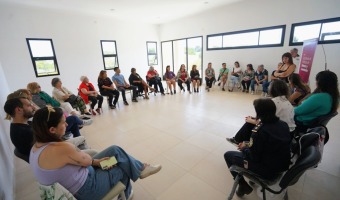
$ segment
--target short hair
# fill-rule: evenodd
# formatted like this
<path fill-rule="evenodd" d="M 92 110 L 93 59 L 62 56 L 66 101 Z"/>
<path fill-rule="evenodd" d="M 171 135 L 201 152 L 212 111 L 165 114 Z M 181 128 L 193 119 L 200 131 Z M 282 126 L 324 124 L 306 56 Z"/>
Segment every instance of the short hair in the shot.
<path fill-rule="evenodd" d="M 27 84 L 27 89 L 33 94 L 39 93 L 36 91 L 38 91 L 39 85 L 37 82 L 36 82 L 32 82 Z"/>
<path fill-rule="evenodd" d="M 222 65 L 226 65 L 226 63 L 222 63 Z"/>
<path fill-rule="evenodd" d="M 136 68 L 131 68 L 131 73 L 137 70 L 136 69 Z"/>
<path fill-rule="evenodd" d="M 265 65 L 261 64 L 259 65 L 258 66 L 258 67 L 263 68 L 265 67 L 263 66 Z"/>
<path fill-rule="evenodd" d="M 57 142 L 62 141 L 62 139 L 54 134 L 51 134 L 49 129 L 52 127 L 57 127 L 61 120 L 64 114 L 61 108 L 47 106 L 38 110 L 34 115 L 33 118 L 32 128 L 33 130 L 33 135 L 36 142 L 46 143 L 49 142 Z"/>
<path fill-rule="evenodd" d="M 85 76 L 81 76 L 80 78 L 80 82 L 81 80 L 82 82 L 87 78 L 89 77 Z"/>
<path fill-rule="evenodd" d="M 4 107 L 4 111 L 9 115 L 5 118 L 9 120 L 11 119 L 11 117 L 15 117 L 15 109 L 18 107 L 23 108 L 23 104 L 20 99 L 21 98 L 11 98 L 6 101 Z"/>
<path fill-rule="evenodd" d="M 151 66 L 149 67 L 149 71 L 152 70 L 154 70 L 154 68 L 155 67 Z"/>
<path fill-rule="evenodd" d="M 119 67 L 115 67 L 112 69 L 116 72 Z"/>
<path fill-rule="evenodd" d="M 60 79 L 56 77 L 52 79 L 51 84 L 54 88 L 59 81 L 60 83 Z"/>
<path fill-rule="evenodd" d="M 270 83 L 269 91 L 269 95 L 273 97 L 284 96 L 287 98 L 289 97 L 289 89 L 286 82 L 285 82 L 281 80 L 273 80 L 271 84 Z"/>
<path fill-rule="evenodd" d="M 276 115 L 276 106 L 274 102 L 271 99 L 267 98 L 259 98 L 261 99 L 256 99 L 253 104 L 257 115 L 257 119 L 259 119 L 264 123 L 273 123 L 279 120 L 279 119 Z"/>

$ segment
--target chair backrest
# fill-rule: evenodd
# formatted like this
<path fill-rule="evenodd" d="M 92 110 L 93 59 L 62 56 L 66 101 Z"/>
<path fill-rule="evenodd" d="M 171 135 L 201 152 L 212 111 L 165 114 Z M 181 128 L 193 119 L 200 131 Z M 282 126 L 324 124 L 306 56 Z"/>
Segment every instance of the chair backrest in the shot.
<path fill-rule="evenodd" d="M 312 121 L 310 124 L 311 127 L 319 126 L 321 125 L 326 126 L 331 119 L 337 115 L 338 115 L 338 112 L 336 111 L 331 113 L 330 113 L 326 115 L 320 116 Z"/>
<path fill-rule="evenodd" d="M 20 153 L 16 147 L 14 150 L 14 154 L 19 158 L 27 162 L 28 164 L 29 162 L 29 156 L 26 155 L 21 153 L 21 151 Z"/>
<path fill-rule="evenodd" d="M 326 136 L 326 128 L 322 126 L 318 126 L 307 130 L 307 133 L 306 133 L 299 138 L 298 143 L 297 151 L 296 151 L 299 155 L 308 147 L 312 145 L 316 145 L 315 146 L 319 145 L 320 141 L 323 142 Z"/>
<path fill-rule="evenodd" d="M 305 171 L 311 168 L 314 168 L 319 162 L 321 158 L 321 154 L 316 146 L 312 145 L 304 149 L 304 150 L 295 163 L 285 174 L 282 178 L 279 184 L 282 189 L 284 189 L 288 187 L 289 186 L 294 185 Z"/>

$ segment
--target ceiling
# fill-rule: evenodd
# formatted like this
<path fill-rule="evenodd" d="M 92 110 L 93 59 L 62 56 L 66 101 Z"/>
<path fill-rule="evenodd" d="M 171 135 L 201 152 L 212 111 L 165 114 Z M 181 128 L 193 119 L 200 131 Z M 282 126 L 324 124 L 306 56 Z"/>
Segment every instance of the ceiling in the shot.
<path fill-rule="evenodd" d="M 45 8 L 49 8 L 61 10 L 65 10 L 75 12 L 80 12 L 95 15 L 104 15 L 119 19 L 155 24 L 161 24 L 176 20 L 202 12 L 215 8 L 231 4 L 236 2 L 245 1 L 243 0 L 0 0 L 0 2 L 4 2 Z"/>

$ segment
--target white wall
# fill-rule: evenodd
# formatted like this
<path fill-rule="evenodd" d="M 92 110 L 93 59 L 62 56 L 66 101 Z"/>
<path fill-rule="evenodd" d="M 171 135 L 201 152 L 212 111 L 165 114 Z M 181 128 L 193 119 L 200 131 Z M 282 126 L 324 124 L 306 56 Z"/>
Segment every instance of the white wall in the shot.
<path fill-rule="evenodd" d="M 14 174 L 13 151 L 11 143 L 9 137 L 9 132 L 10 122 L 4 119 L 6 115 L 2 108 L 0 111 L 0 159 L 1 157 L 0 168 L 1 175 L 0 184 L 0 199 L 5 200 L 9 200 L 13 199 Z M 4 106 L 9 90 L 6 78 L 0 61 L 0 83 L 1 87 L 0 94 L 0 105 Z"/>
<path fill-rule="evenodd" d="M 232 67 L 235 61 L 239 61 L 244 70 L 247 63 L 252 63 L 254 67 L 263 63 L 270 73 L 277 65 L 280 60 L 283 53 L 288 52 L 292 47 L 289 46 L 289 41 L 291 24 L 301 22 L 330 18 L 336 17 L 340 17 L 339 11 L 340 5 L 340 1 L 334 0 L 326 0 L 322 1 L 316 0 L 290 0 L 284 1 L 262 0 L 249 0 L 208 11 L 204 13 L 169 23 L 160 26 L 160 37 L 161 41 L 203 35 L 204 41 L 204 49 L 203 53 L 204 69 L 208 62 L 212 62 L 215 70 L 219 69 L 222 62 L 226 62 L 228 67 Z M 224 50 L 206 51 L 206 35 L 227 32 L 244 30 L 279 25 L 287 24 L 284 46 L 280 47 L 230 50 Z M 328 68 L 340 76 L 339 58 L 340 52 L 340 44 L 326 44 L 324 46 L 327 56 Z M 316 73 L 324 69 L 324 56 L 321 45 L 318 45 L 315 55 L 311 75 L 311 84 L 313 88 L 315 84 L 314 79 Z M 296 46 L 301 52 L 303 46 Z"/>
<path fill-rule="evenodd" d="M 60 76 L 65 86 L 75 92 L 80 83 L 79 78 L 82 75 L 87 75 L 94 84 L 97 85 L 97 78 L 99 71 L 104 69 L 101 51 L 100 40 L 116 40 L 120 67 L 126 78 L 130 75 L 130 68 L 134 66 L 141 75 L 145 74 L 148 68 L 147 64 L 146 41 L 158 41 L 158 26 L 138 23 L 134 23 L 115 20 L 111 18 L 86 15 L 81 13 L 73 13 L 69 12 L 7 4 L 1 4 L 0 7 L 0 59 L 4 68 L 4 72 L 8 78 L 9 86 L 11 91 L 21 88 L 26 87 L 28 82 L 37 81 L 42 85 L 44 91 L 51 93 L 52 88 L 50 82 L 53 77 L 36 78 L 26 42 L 26 38 L 52 38 L 59 66 Z M 107 73 L 110 77 L 115 73 L 111 70 Z"/>

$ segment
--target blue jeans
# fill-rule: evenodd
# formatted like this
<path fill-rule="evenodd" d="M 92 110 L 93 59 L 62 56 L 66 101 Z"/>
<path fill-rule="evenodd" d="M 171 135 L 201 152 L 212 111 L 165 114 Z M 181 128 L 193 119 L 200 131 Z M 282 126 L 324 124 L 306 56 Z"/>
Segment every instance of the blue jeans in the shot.
<path fill-rule="evenodd" d="M 231 77 L 232 88 L 231 86 L 232 90 L 235 86 L 236 85 L 239 83 L 240 79 L 240 77 L 232 76 Z"/>
<path fill-rule="evenodd" d="M 68 125 L 66 128 L 66 133 L 69 132 L 71 132 L 73 136 L 73 137 L 77 137 L 80 136 L 79 125 L 82 125 L 83 123 L 83 121 L 81 120 L 76 116 L 71 115 L 66 118 L 66 122 Z"/>
<path fill-rule="evenodd" d="M 88 176 L 84 184 L 77 192 L 74 196 L 80 200 L 91 200 L 102 199 L 120 180 L 126 187 L 125 194 L 127 198 L 131 192 L 132 187 L 129 180 L 135 181 L 139 178 L 141 171 L 143 167 L 143 163 L 142 163 L 126 153 L 122 148 L 113 145 L 109 147 L 103 151 L 95 155 L 93 158 L 97 159 L 105 157 L 110 157 L 115 156 L 118 162 L 117 166 L 114 167 L 109 170 L 102 170 L 101 168 L 89 166 L 88 169 L 89 171 Z"/>
<path fill-rule="evenodd" d="M 266 80 L 261 83 L 262 84 L 263 92 L 268 93 L 268 87 L 270 83 L 271 82 L 269 82 Z M 251 84 L 250 87 L 251 85 L 251 90 L 254 91 L 255 91 L 255 88 L 256 80 L 252 79 L 254 80 L 251 80 Z"/>

